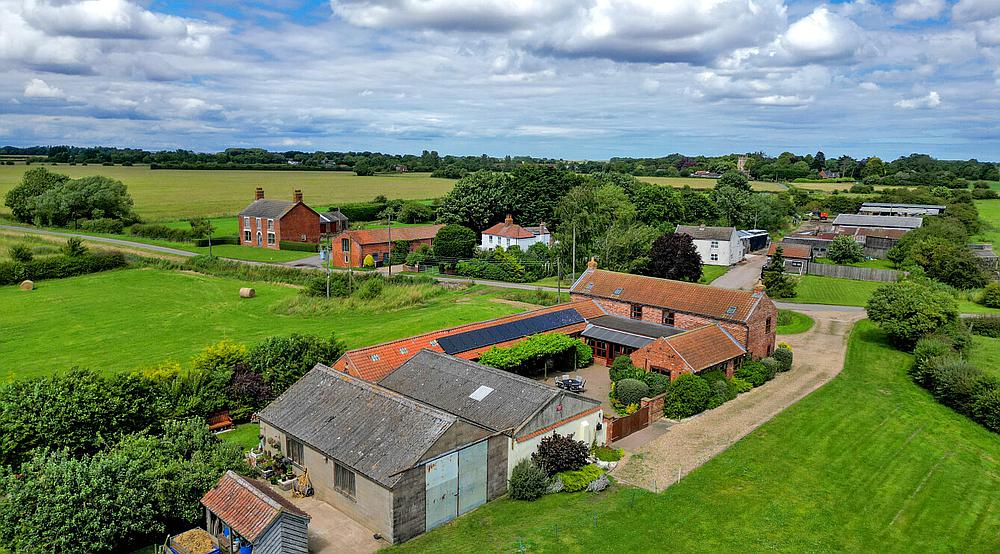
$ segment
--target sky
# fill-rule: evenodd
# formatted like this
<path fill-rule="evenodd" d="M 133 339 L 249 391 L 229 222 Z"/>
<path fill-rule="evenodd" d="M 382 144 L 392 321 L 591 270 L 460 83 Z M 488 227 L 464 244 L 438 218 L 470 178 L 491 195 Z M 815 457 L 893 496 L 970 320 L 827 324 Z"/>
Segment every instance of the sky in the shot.
<path fill-rule="evenodd" d="M 892 158 L 919 151 L 941 158 L 1000 161 L 1000 0 L 862 0 L 822 3 L 809 0 L 406 0 L 250 1 L 0 0 L 0 145 L 70 144 L 215 151 L 228 147 L 259 147 L 275 150 L 367 150 L 397 153 L 524 155 L 581 159 L 763 151 L 774 156 L 784 151 Z"/>

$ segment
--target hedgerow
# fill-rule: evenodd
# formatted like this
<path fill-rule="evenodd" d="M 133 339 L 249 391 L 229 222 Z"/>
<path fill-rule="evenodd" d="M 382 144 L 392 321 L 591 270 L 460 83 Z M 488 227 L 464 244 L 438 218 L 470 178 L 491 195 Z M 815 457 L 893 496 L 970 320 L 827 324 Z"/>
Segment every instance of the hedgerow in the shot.
<path fill-rule="evenodd" d="M 541 372 L 548 361 L 552 360 L 551 370 L 558 371 L 568 368 L 577 368 L 589 366 L 592 361 L 592 353 L 589 347 L 581 341 L 562 334 L 553 333 L 533 335 L 513 346 L 504 348 L 492 347 L 480 356 L 479 362 L 488 366 L 520 374 L 532 374 Z"/>

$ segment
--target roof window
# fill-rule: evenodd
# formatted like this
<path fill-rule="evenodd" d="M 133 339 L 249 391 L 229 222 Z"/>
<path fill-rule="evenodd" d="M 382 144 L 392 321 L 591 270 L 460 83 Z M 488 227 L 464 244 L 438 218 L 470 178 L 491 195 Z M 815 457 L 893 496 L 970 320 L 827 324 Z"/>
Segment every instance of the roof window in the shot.
<path fill-rule="evenodd" d="M 623 292 L 623 288 L 617 288 L 613 291 L 613 295 L 618 296 Z"/>
<path fill-rule="evenodd" d="M 726 313 L 727 315 L 731 315 L 734 314 L 737 308 L 736 306 L 731 306 L 727 308 Z"/>
<path fill-rule="evenodd" d="M 438 346 L 438 342 L 435 338 L 434 340 L 432 340 L 428 343 L 432 346 Z"/>
<path fill-rule="evenodd" d="M 380 356 L 377 354 L 372 354 L 370 357 L 372 361 L 378 361 L 380 360 Z"/>
<path fill-rule="evenodd" d="M 487 397 L 494 389 L 484 385 L 477 388 L 473 393 L 469 395 L 469 399 L 470 398 L 477 401 L 481 401 Z"/>
<path fill-rule="evenodd" d="M 402 348 L 399 348 L 399 353 L 402 354 L 407 354 L 408 352 L 408 348 L 404 347 L 400 347 Z"/>
<path fill-rule="evenodd" d="M 591 282 L 587 284 L 585 288 L 586 291 L 591 291 L 593 288 L 595 283 Z"/>

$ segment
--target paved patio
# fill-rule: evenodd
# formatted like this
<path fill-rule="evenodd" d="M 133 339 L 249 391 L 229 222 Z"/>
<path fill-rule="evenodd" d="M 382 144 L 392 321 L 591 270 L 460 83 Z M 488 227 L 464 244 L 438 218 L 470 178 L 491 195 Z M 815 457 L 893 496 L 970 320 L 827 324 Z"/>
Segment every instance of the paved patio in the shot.
<path fill-rule="evenodd" d="M 374 531 L 364 526 L 332 506 L 314 497 L 298 498 L 293 497 L 290 492 L 282 491 L 276 487 L 273 489 L 292 501 L 291 502 L 311 516 L 308 530 L 309 540 L 309 548 L 311 554 L 371 553 L 390 545 L 387 541 L 373 539 Z"/>
<path fill-rule="evenodd" d="M 611 384 L 607 366 L 593 364 L 589 366 L 573 372 L 565 372 L 571 376 L 580 375 L 586 379 L 586 391 L 581 395 L 600 401 L 606 412 L 614 415 L 614 411 L 609 399 L 610 385 Z M 550 375 L 549 378 L 544 380 L 545 383 L 555 386 L 555 378 L 565 373 L 560 373 L 557 375 Z"/>

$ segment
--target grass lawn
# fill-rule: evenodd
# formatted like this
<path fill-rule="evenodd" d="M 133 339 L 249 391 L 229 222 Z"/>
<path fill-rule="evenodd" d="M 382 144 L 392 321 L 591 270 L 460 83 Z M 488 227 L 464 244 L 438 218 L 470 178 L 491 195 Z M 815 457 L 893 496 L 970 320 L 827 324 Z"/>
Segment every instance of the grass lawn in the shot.
<path fill-rule="evenodd" d="M 844 371 L 830 383 L 788 409 L 661 494 L 617 486 L 601 494 L 582 493 L 549 495 L 533 503 L 500 499 L 395 549 L 402 552 L 560 552 L 996 552 L 1000 547 L 1000 510 L 995 492 L 1000 486 L 1000 442 L 999 437 L 937 402 L 908 378 L 905 371 L 911 356 L 890 348 L 875 326 L 863 321 L 852 332 Z"/>
<path fill-rule="evenodd" d="M 252 201 L 255 187 L 263 186 L 267 198 L 291 199 L 293 189 L 301 189 L 307 204 L 319 210 L 341 203 L 370 200 L 381 193 L 389 198 L 424 199 L 442 196 L 453 188 L 456 180 L 433 178 L 427 173 L 383 174 L 367 177 L 358 177 L 353 172 L 218 170 L 150 170 L 148 166 L 72 166 L 61 164 L 57 166 L 45 165 L 48 169 L 77 178 L 85 176 L 101 175 L 121 180 L 126 185 L 135 202 L 135 209 L 143 217 L 152 221 L 167 221 L 197 216 L 218 216 L 235 214 Z M 0 166 L 0 197 L 18 183 L 24 171 L 41 164 L 20 165 Z"/>
<path fill-rule="evenodd" d="M 60 240 L 53 238 L 48 238 L 30 234 L 24 234 L 11 231 L 0 231 L 0 261 L 7 261 L 10 256 L 9 250 L 12 246 L 19 245 L 25 245 L 31 248 L 34 258 L 42 258 L 48 256 L 59 254 L 61 247 L 65 244 L 65 240 Z"/>
<path fill-rule="evenodd" d="M 702 276 L 698 282 L 704 284 L 708 284 L 728 271 L 731 268 L 727 266 L 707 265 L 702 265 Z"/>
<path fill-rule="evenodd" d="M 987 229 L 985 229 L 972 239 L 976 242 L 985 242 L 992 243 L 995 251 L 1000 251 L 1000 200 L 976 200 L 975 203 L 980 215 L 980 219 L 987 223 Z"/>
<path fill-rule="evenodd" d="M 113 371 L 152 366 L 168 360 L 185 363 L 200 349 L 224 339 L 251 343 L 273 335 L 297 332 L 327 335 L 334 332 L 352 348 L 408 336 L 448 326 L 483 320 L 519 312 L 524 308 L 492 301 L 501 291 L 480 286 L 450 290 L 423 303 L 398 310 L 373 313 L 362 310 L 344 311 L 335 315 L 303 311 L 291 316 L 279 309 L 299 294 L 295 288 L 253 282 L 258 298 L 239 299 L 238 290 L 245 282 L 176 271 L 130 269 L 41 282 L 35 291 L 23 292 L 13 285 L 0 288 L 0 378 L 41 376 L 77 365 L 108 371 Z"/>
<path fill-rule="evenodd" d="M 778 321 L 778 325 L 775 332 L 780 335 L 796 334 L 805 332 L 812 328 L 815 322 L 812 318 L 805 314 L 796 311 L 779 309 Z"/>
<path fill-rule="evenodd" d="M 219 434 L 218 437 L 227 442 L 231 442 L 242 446 L 244 450 L 249 450 L 257 446 L 259 442 L 260 427 L 258 423 L 245 423 L 237 425 L 235 429 Z"/>
<path fill-rule="evenodd" d="M 689 177 L 636 177 L 641 181 L 654 184 L 670 186 L 676 188 L 680 188 L 687 186 L 696 189 L 709 189 L 715 187 L 716 179 Z M 779 183 L 759 181 L 752 181 L 751 183 L 753 190 L 765 192 L 777 192 L 787 190 L 787 187 Z"/>
<path fill-rule="evenodd" d="M 1000 338 L 994 338 L 979 336 L 973 336 L 973 346 L 969 355 L 969 360 L 986 372 L 1000 378 Z"/>
<path fill-rule="evenodd" d="M 865 261 L 847 264 L 839 264 L 828 258 L 821 257 L 814 260 L 817 263 L 829 265 L 844 265 L 863 268 L 886 269 L 894 270 L 896 269 L 893 263 L 888 260 L 880 259 L 865 260 Z"/>
<path fill-rule="evenodd" d="M 800 276 L 795 298 L 782 300 L 796 303 L 859 306 L 863 307 L 866 303 L 872 292 L 884 283 L 810 275 Z M 1000 310 L 989 308 L 965 299 L 959 299 L 958 303 L 959 311 L 963 313 L 981 313 L 1000 314 Z"/>

